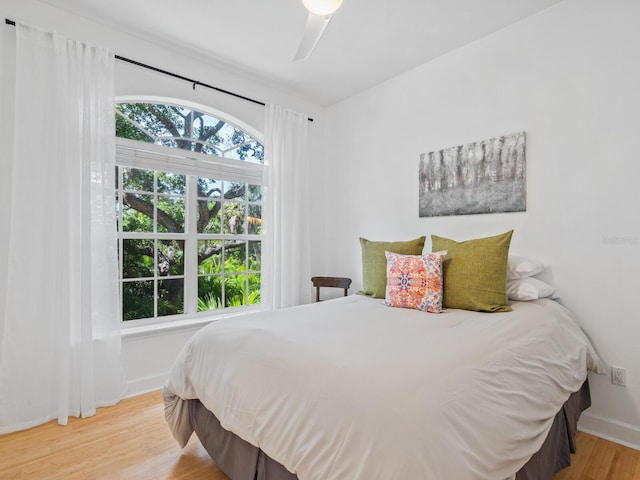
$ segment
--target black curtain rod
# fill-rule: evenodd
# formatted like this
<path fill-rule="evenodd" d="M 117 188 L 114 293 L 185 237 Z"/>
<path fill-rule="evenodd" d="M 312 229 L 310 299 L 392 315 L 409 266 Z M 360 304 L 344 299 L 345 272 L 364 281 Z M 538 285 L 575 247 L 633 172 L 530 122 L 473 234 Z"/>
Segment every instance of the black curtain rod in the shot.
<path fill-rule="evenodd" d="M 171 72 L 136 61 L 119 55 L 115 55 L 115 59 L 122 61 L 144 68 L 191 83 L 194 90 L 196 86 L 201 86 L 238 98 L 263 106 L 267 106 L 265 103 L 230 91 L 223 89 Z M 5 19 L 5 23 L 8 25 L 15 26 L 15 21 L 9 19 Z M 308 117 L 308 121 L 313 122 L 313 118 Z"/>

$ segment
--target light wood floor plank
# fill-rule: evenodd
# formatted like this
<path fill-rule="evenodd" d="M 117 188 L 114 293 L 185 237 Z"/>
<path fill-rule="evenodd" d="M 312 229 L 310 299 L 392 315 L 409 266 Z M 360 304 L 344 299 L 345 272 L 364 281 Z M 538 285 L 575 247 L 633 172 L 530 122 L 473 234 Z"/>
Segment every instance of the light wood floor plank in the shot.
<path fill-rule="evenodd" d="M 579 454 L 572 457 L 572 464 L 570 468 L 564 470 L 557 474 L 554 480 L 578 480 L 582 479 L 590 458 L 593 453 L 598 438 L 590 435 L 584 435 L 578 432 L 576 439 L 576 449 Z"/>
<path fill-rule="evenodd" d="M 85 419 L 70 419 L 68 426 L 60 426 L 53 422 L 24 431 L 0 436 L 0 479 L 5 480 L 187 480 L 229 480 L 212 461 L 195 436 L 183 450 L 179 449 L 164 420 L 162 399 L 159 390 L 147 394 L 124 400 L 114 407 L 102 408 L 92 417 Z M 572 457 L 572 466 L 559 473 L 553 480 L 640 480 L 640 452 L 578 431 L 577 442 L 577 454 Z"/>
<path fill-rule="evenodd" d="M 633 450 L 629 453 L 625 453 L 625 448 L 621 446 L 617 446 L 617 455 L 611 467 L 608 478 L 610 480 L 635 480 L 639 478 L 640 472 L 640 451 Z"/>
<path fill-rule="evenodd" d="M 553 480 L 640 480 L 640 451 L 617 444 L 579 431 L 576 438 L 577 446 L 577 452 L 572 457 L 572 465 L 557 474 Z"/>
<path fill-rule="evenodd" d="M 604 479 L 609 480 L 610 476 L 609 474 L 615 461 L 616 461 L 618 453 L 617 445 L 610 442 L 601 442 L 599 440 L 593 450 L 598 454 L 591 456 L 585 470 L 586 477 L 590 480 L 599 479 Z"/>

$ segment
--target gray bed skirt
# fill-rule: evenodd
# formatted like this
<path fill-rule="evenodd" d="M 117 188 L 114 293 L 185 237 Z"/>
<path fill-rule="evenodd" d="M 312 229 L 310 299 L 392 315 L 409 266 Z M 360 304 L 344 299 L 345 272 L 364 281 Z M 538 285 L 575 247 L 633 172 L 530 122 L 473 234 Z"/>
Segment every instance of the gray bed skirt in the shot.
<path fill-rule="evenodd" d="M 201 442 L 219 468 L 233 480 L 297 480 L 297 476 L 291 473 L 280 464 L 266 455 L 258 448 L 248 443 L 232 433 L 222 428 L 217 418 L 201 404 L 200 400 L 190 400 L 189 405 L 190 421 Z M 570 455 L 575 452 L 575 436 L 580 413 L 591 405 L 588 381 L 585 381 L 580 390 L 572 394 L 568 400 L 556 415 L 549 434 L 541 448 L 516 475 L 516 480 L 551 480 L 558 471 L 570 465 L 571 461 Z"/>

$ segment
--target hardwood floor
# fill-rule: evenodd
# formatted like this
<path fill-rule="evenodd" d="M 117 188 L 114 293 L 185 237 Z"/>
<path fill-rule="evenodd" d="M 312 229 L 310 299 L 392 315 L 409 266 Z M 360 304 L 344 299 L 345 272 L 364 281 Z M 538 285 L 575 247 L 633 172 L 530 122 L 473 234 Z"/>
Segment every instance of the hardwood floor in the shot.
<path fill-rule="evenodd" d="M 99 479 L 120 480 L 173 480 L 180 479 L 201 480 L 229 480 L 212 461 L 195 436 L 182 451 L 175 442 L 163 418 L 163 408 L 160 391 L 124 400 L 114 407 L 99 409 L 94 417 L 81 420 L 71 418 L 66 428 L 53 422 L 28 430 L 0 436 L 0 479 L 57 480 L 95 480 Z M 640 452 L 579 432 L 577 438 L 578 452 L 573 457 L 573 465 L 559 473 L 553 480 L 640 480 Z"/>
<path fill-rule="evenodd" d="M 572 456 L 572 465 L 558 473 L 553 480 L 640 480 L 640 451 L 623 446 L 579 431 L 576 438 L 576 454 Z"/>
<path fill-rule="evenodd" d="M 123 400 L 117 406 L 99 409 L 94 417 L 83 419 L 70 418 L 68 426 L 59 426 L 56 421 L 28 430 L 0 436 L 0 479 L 60 480 L 91 480 L 98 479 L 129 480 L 192 479 L 229 480 L 215 465 L 194 435 L 185 449 L 181 450 L 173 438 L 164 420 L 162 399 L 159 390 L 143 395 Z"/>

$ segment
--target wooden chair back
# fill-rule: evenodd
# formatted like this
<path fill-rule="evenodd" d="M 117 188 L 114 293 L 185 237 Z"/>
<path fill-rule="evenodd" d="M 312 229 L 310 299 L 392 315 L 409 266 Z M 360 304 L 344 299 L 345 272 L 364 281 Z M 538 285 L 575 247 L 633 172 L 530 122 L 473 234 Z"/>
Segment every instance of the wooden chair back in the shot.
<path fill-rule="evenodd" d="M 320 288 L 324 287 L 339 288 L 344 289 L 344 296 L 348 296 L 348 290 L 351 284 L 352 280 L 346 277 L 333 277 L 319 276 L 315 276 L 311 278 L 313 286 L 316 287 L 316 302 L 320 301 Z"/>

